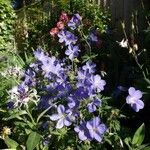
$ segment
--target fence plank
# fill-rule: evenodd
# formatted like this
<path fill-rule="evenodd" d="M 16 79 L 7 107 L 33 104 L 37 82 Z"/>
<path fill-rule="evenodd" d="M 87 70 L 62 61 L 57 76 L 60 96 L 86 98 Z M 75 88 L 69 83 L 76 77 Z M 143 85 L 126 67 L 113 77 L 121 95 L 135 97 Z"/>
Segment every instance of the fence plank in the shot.
<path fill-rule="evenodd" d="M 138 25 L 140 28 L 141 29 L 144 25 L 143 26 L 144 17 L 140 14 L 141 10 L 141 0 L 99 0 L 95 1 L 97 0 L 94 1 L 98 3 L 97 4 L 104 8 L 109 10 L 112 16 L 112 23 L 114 27 L 118 28 L 118 27 L 120 23 L 120 21 L 124 20 L 126 25 L 127 32 L 130 32 L 131 22 L 132 17 L 132 13 L 133 13 L 137 10 L 138 10 L 140 15 L 138 15 L 139 17 L 138 21 Z M 144 0 L 144 3 L 147 4 L 149 0 Z M 142 21 L 141 19 L 142 17 Z M 150 8 L 150 5 L 149 6 Z"/>

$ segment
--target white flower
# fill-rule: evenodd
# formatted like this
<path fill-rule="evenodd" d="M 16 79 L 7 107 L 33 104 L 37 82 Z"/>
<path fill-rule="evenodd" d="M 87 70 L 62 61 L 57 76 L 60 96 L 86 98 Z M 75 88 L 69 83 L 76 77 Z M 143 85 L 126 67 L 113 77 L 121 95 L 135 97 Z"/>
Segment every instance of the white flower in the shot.
<path fill-rule="evenodd" d="M 123 48 L 128 48 L 128 39 L 125 40 L 124 37 L 121 42 L 117 42 L 119 41 L 116 42 Z"/>

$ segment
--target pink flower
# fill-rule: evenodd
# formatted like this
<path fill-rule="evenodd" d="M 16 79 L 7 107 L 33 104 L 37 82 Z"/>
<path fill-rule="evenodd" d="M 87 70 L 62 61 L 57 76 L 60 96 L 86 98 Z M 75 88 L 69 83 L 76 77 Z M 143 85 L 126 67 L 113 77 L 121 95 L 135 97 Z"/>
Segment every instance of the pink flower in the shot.
<path fill-rule="evenodd" d="M 50 35 L 52 36 L 56 36 L 54 35 L 58 34 L 59 30 L 56 26 L 54 29 L 53 27 L 50 31 Z"/>
<path fill-rule="evenodd" d="M 68 13 L 62 12 L 59 20 L 65 22 L 66 24 L 69 20 L 69 18 L 67 14 Z"/>
<path fill-rule="evenodd" d="M 64 29 L 64 23 L 62 21 L 58 21 L 60 22 L 57 22 L 57 28 L 60 29 Z"/>

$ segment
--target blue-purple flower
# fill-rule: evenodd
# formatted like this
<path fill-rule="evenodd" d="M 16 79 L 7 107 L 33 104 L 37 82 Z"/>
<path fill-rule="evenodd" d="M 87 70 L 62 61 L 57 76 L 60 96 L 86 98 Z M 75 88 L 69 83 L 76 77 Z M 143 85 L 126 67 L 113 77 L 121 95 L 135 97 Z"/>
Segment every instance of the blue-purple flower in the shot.
<path fill-rule="evenodd" d="M 126 98 L 126 103 L 130 105 L 137 113 L 139 110 L 144 108 L 144 104 L 142 100 L 141 101 L 142 96 L 142 92 L 139 90 L 135 90 L 135 88 L 134 87 L 130 87 L 128 90 L 129 94 Z"/>
<path fill-rule="evenodd" d="M 54 114 L 50 116 L 50 119 L 53 121 L 57 121 L 56 128 L 60 129 L 64 127 L 65 126 L 70 126 L 71 125 L 73 120 L 74 120 L 74 116 L 72 116 L 66 113 L 65 107 L 63 105 L 59 105 L 57 108 L 57 110 L 58 114 Z"/>
<path fill-rule="evenodd" d="M 100 75 L 95 75 L 91 77 L 91 81 L 93 89 L 98 92 L 100 92 L 104 90 L 104 87 L 106 84 L 105 80 L 102 80 Z"/>
<path fill-rule="evenodd" d="M 60 44 L 61 43 L 63 43 L 64 42 L 66 46 L 71 44 L 75 44 L 77 41 L 78 40 L 76 36 L 72 33 L 68 31 L 64 30 L 60 31 L 58 34 Z"/>
<path fill-rule="evenodd" d="M 91 32 L 88 38 L 91 42 L 97 42 L 98 40 L 98 38 L 96 34 L 92 32 Z"/>
<path fill-rule="evenodd" d="M 24 81 L 25 85 L 30 86 L 28 87 L 32 87 L 36 85 L 35 76 L 35 72 L 33 70 L 32 71 L 30 67 L 29 69 L 27 69 L 24 75 Z"/>
<path fill-rule="evenodd" d="M 75 46 L 71 44 L 72 45 L 69 45 L 67 50 L 65 52 L 66 55 L 70 57 L 69 58 L 72 62 L 76 56 L 77 58 L 79 54 L 78 52 L 80 51 L 78 46 Z"/>
<path fill-rule="evenodd" d="M 95 73 L 95 70 L 96 64 L 95 64 L 90 61 L 86 62 L 86 65 L 83 66 L 82 69 L 88 73 L 93 74 L 91 73 Z"/>
<path fill-rule="evenodd" d="M 48 57 L 49 56 L 46 56 L 42 50 L 43 49 L 38 48 L 40 49 L 38 49 L 35 51 L 34 52 L 34 57 L 38 60 L 42 62 L 46 60 Z"/>
<path fill-rule="evenodd" d="M 90 140 L 92 139 L 89 133 L 89 131 L 86 127 L 86 122 L 85 121 L 81 121 L 80 125 L 75 127 L 74 129 L 76 133 L 77 131 L 78 135 L 78 136 L 81 141 Z"/>
<path fill-rule="evenodd" d="M 73 30 L 75 30 L 80 24 L 81 26 L 81 20 L 82 20 L 81 16 L 77 13 L 78 14 L 74 14 L 70 21 L 68 23 L 68 27 L 69 27 Z"/>
<path fill-rule="evenodd" d="M 91 138 L 97 140 L 99 142 L 101 142 L 103 137 L 103 135 L 106 131 L 106 127 L 105 124 L 101 123 L 100 118 L 98 117 L 94 117 L 96 118 L 91 119 L 93 120 L 87 121 L 86 126 L 89 131 Z"/>
<path fill-rule="evenodd" d="M 97 107 L 99 107 L 101 104 L 101 100 L 95 97 L 94 97 L 92 102 L 87 105 L 87 107 L 89 112 L 93 112 L 96 111 Z"/>
<path fill-rule="evenodd" d="M 68 99 L 68 107 L 71 109 L 75 107 L 77 108 L 79 105 L 79 100 L 78 102 L 77 97 L 69 96 Z"/>

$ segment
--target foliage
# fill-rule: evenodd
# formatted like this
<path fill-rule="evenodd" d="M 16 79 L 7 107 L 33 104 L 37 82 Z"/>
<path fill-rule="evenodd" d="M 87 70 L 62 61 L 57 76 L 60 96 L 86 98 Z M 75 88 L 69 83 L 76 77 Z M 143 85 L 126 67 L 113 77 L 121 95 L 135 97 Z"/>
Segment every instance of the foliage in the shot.
<path fill-rule="evenodd" d="M 15 41 L 14 42 L 13 29 L 14 19 L 16 18 L 15 14 L 12 8 L 9 0 L 1 0 L 0 3 L 0 51 L 9 49 L 13 49 L 13 44 Z"/>
<path fill-rule="evenodd" d="M 104 80 L 105 76 L 101 72 L 96 70 L 96 65 L 93 61 L 97 55 L 93 55 L 93 44 L 99 42 L 99 39 L 95 31 L 86 30 L 83 22 L 83 18 L 77 13 L 70 18 L 66 13 L 62 12 L 59 21 L 55 24 L 58 24 L 49 32 L 53 36 L 53 40 L 58 41 L 57 43 L 64 54 L 53 56 L 39 48 L 34 53 L 34 59 L 26 59 L 29 65 L 22 64 L 25 69 L 21 69 L 24 75 L 19 75 L 19 82 L 12 89 L 8 91 L 8 100 L 4 102 L 2 111 L 3 113 L 3 121 L 12 121 L 12 133 L 10 133 L 10 129 L 5 127 L 2 132 L 1 137 L 10 148 L 26 148 L 30 150 L 35 149 L 75 149 L 126 149 L 125 143 L 129 147 L 139 148 L 147 147 L 147 145 L 141 145 L 144 139 L 144 124 L 136 131 L 132 141 L 124 138 L 131 136 L 129 131 L 125 129 L 126 135 L 122 135 L 122 129 L 124 126 L 120 122 L 121 119 L 126 119 L 131 116 L 123 112 L 123 107 L 125 102 L 130 105 L 133 110 L 137 112 L 145 106 L 142 100 L 143 92 L 132 87 L 124 90 L 127 92 L 122 98 L 123 103 L 121 108 L 116 105 L 113 97 L 105 94 L 105 88 L 108 83 Z"/>
<path fill-rule="evenodd" d="M 20 53 L 23 51 L 30 52 L 30 49 L 35 49 L 39 46 L 44 47 L 45 50 L 50 51 L 50 50 L 54 52 L 55 53 L 60 49 L 56 47 L 52 47 L 53 43 L 53 41 L 50 37 L 48 33 L 50 28 L 54 26 L 58 19 L 59 15 L 63 9 L 64 10 L 70 14 L 72 14 L 72 12 L 78 11 L 83 17 L 86 24 L 87 28 L 90 27 L 96 28 L 101 32 L 106 32 L 108 25 L 110 21 L 110 17 L 107 12 L 100 8 L 98 5 L 90 3 L 91 2 L 87 1 L 87 5 L 84 4 L 84 1 L 75 0 L 71 1 L 63 1 L 59 0 L 47 1 L 49 0 L 44 1 L 40 0 L 42 1 L 36 1 L 29 4 L 16 11 L 17 18 L 15 22 L 15 37 L 18 49 Z M 70 8 L 71 6 L 72 10 L 70 12 Z"/>
<path fill-rule="evenodd" d="M 99 32 L 103 33 L 104 31 L 105 33 L 108 28 L 108 26 L 110 22 L 110 15 L 107 11 L 102 8 L 96 3 L 89 0 L 62 0 L 56 1 L 54 0 L 55 7 L 59 9 L 58 12 L 60 13 L 63 9 L 65 12 L 72 13 L 76 13 L 78 12 L 83 18 L 83 19 L 87 24 L 87 26 L 92 25 L 93 25 L 97 28 Z M 84 19 L 85 17 L 85 21 Z"/>
<path fill-rule="evenodd" d="M 125 38 L 120 42 L 116 41 L 111 31 L 107 29 L 109 22 L 109 17 L 108 13 L 89 1 L 69 0 L 50 1 L 35 1 L 29 4 L 25 3 L 23 7 L 15 11 L 18 17 L 15 26 L 16 33 L 15 33 L 18 49 L 14 48 L 12 53 L 9 49 L 0 52 L 0 81 L 1 79 L 0 92 L 1 101 L 0 104 L 0 142 L 3 141 L 7 146 L 7 148 L 34 150 L 45 149 L 72 150 L 77 149 L 81 150 L 100 149 L 105 150 L 109 149 L 122 150 L 145 150 L 149 149 L 149 138 L 149 123 L 148 119 L 149 105 L 150 76 L 149 63 L 149 46 L 147 40 L 149 41 L 149 29 L 145 31 L 146 40 L 137 42 L 138 34 L 133 26 L 131 34 L 132 34 L 131 40 L 127 35 L 124 22 L 122 22 L 123 31 Z M 33 57 L 31 51 L 38 47 L 38 49 L 33 51 Z"/>

